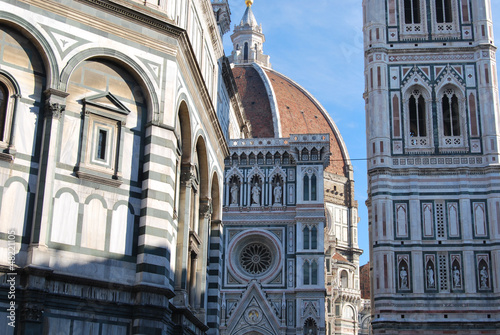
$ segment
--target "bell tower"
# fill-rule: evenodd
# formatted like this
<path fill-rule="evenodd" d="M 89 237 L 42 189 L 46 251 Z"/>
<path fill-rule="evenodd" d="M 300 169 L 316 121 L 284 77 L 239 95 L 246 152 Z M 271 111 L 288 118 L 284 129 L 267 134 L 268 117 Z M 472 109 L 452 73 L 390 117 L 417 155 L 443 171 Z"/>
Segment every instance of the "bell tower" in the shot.
<path fill-rule="evenodd" d="M 372 294 L 372 325 L 374 334 L 397 334 L 424 329 L 426 334 L 444 334 L 447 330 L 459 334 L 470 334 L 472 329 L 493 334 L 499 327 L 500 313 L 492 307 L 500 302 L 500 164 L 500 118 L 497 75 L 490 0 L 363 0 L 365 66 L 365 100 L 367 122 L 368 192 Z"/>
<path fill-rule="evenodd" d="M 253 0 L 246 0 L 245 2 L 247 6 L 243 16 L 238 25 L 235 25 L 233 34 L 230 36 L 233 43 L 233 49 L 232 54 L 228 57 L 231 63 L 238 64 L 248 64 L 255 63 L 267 67 L 271 67 L 269 56 L 263 53 L 263 45 L 265 41 L 265 37 L 262 31 L 262 25 L 259 25 L 256 20 L 252 10 Z"/>

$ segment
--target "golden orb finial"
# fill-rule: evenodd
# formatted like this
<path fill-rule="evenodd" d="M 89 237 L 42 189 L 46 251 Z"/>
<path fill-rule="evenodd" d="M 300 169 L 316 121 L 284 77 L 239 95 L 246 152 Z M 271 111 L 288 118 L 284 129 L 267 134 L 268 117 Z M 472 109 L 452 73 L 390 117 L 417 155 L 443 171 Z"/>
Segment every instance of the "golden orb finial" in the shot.
<path fill-rule="evenodd" d="M 248 7 L 252 6 L 253 2 L 253 0 L 245 0 L 245 2 L 247 6 Z"/>

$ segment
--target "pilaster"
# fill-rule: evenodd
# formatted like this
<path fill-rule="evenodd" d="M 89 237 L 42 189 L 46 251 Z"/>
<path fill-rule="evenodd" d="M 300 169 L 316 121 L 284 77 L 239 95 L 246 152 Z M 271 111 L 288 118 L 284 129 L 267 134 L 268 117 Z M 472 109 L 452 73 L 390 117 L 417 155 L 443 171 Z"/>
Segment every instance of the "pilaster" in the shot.
<path fill-rule="evenodd" d="M 58 137 L 61 125 L 61 118 L 65 109 L 66 103 L 66 99 L 69 93 L 51 88 L 44 92 L 46 98 L 44 107 L 42 139 L 39 169 L 36 188 L 35 199 L 35 212 L 33 226 L 31 234 L 31 244 L 29 248 L 28 264 L 45 267 L 49 267 L 49 256 L 47 253 L 47 236 L 50 223 L 53 200 L 53 189 L 57 159 Z"/>

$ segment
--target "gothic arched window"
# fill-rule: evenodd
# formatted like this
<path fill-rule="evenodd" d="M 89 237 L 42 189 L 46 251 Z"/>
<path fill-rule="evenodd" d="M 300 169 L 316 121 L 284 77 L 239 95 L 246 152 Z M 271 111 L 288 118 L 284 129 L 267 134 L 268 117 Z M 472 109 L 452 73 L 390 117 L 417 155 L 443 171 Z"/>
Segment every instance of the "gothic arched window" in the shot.
<path fill-rule="evenodd" d="M 418 24 L 421 22 L 420 15 L 420 0 L 404 0 L 404 13 L 405 23 L 408 24 Z"/>
<path fill-rule="evenodd" d="M 311 232 L 311 249 L 317 249 L 317 229 L 316 227 L 312 227 Z"/>
<path fill-rule="evenodd" d="M 309 177 L 307 174 L 304 176 L 303 183 L 304 201 L 309 201 Z"/>
<path fill-rule="evenodd" d="M 305 227 L 303 231 L 303 237 L 304 249 L 309 249 L 310 247 L 310 231 L 308 227 Z"/>
<path fill-rule="evenodd" d="M 427 136 L 426 123 L 426 119 L 425 100 L 421 94 L 419 90 L 414 90 L 411 95 L 409 99 L 410 129 L 410 137 L 423 137 Z"/>
<path fill-rule="evenodd" d="M 303 241 L 304 249 L 317 249 L 317 237 L 318 231 L 317 227 L 313 226 L 310 230 L 310 228 L 306 226 L 303 230 Z"/>
<path fill-rule="evenodd" d="M 452 9 L 451 0 L 435 0 L 436 10 L 436 19 L 437 23 L 449 23 L 453 21 L 452 16 Z"/>
<path fill-rule="evenodd" d="M 311 201 L 316 201 L 317 199 L 317 179 L 315 175 L 312 175 L 311 180 Z"/>
<path fill-rule="evenodd" d="M 310 283 L 310 269 L 309 262 L 305 261 L 303 265 L 303 284 L 305 285 L 309 285 Z"/>
<path fill-rule="evenodd" d="M 318 265 L 316 261 L 313 261 L 311 265 L 311 284 L 313 285 L 317 285 L 318 283 Z"/>
<path fill-rule="evenodd" d="M 458 99 L 455 93 L 451 90 L 447 90 L 444 94 L 442 100 L 443 126 L 444 136 L 459 136 L 461 135 L 459 115 L 459 110 Z"/>

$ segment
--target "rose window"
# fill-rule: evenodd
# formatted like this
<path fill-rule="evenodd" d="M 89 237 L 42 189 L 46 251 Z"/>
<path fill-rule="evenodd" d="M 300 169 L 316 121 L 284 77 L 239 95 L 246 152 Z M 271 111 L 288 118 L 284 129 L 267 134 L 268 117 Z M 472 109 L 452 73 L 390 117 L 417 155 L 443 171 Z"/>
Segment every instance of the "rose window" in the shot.
<path fill-rule="evenodd" d="M 266 271 L 270 267 L 272 259 L 271 252 L 269 248 L 265 245 L 260 243 L 251 243 L 243 248 L 240 255 L 240 259 L 241 265 L 246 272 L 253 275 L 260 274 Z"/>

